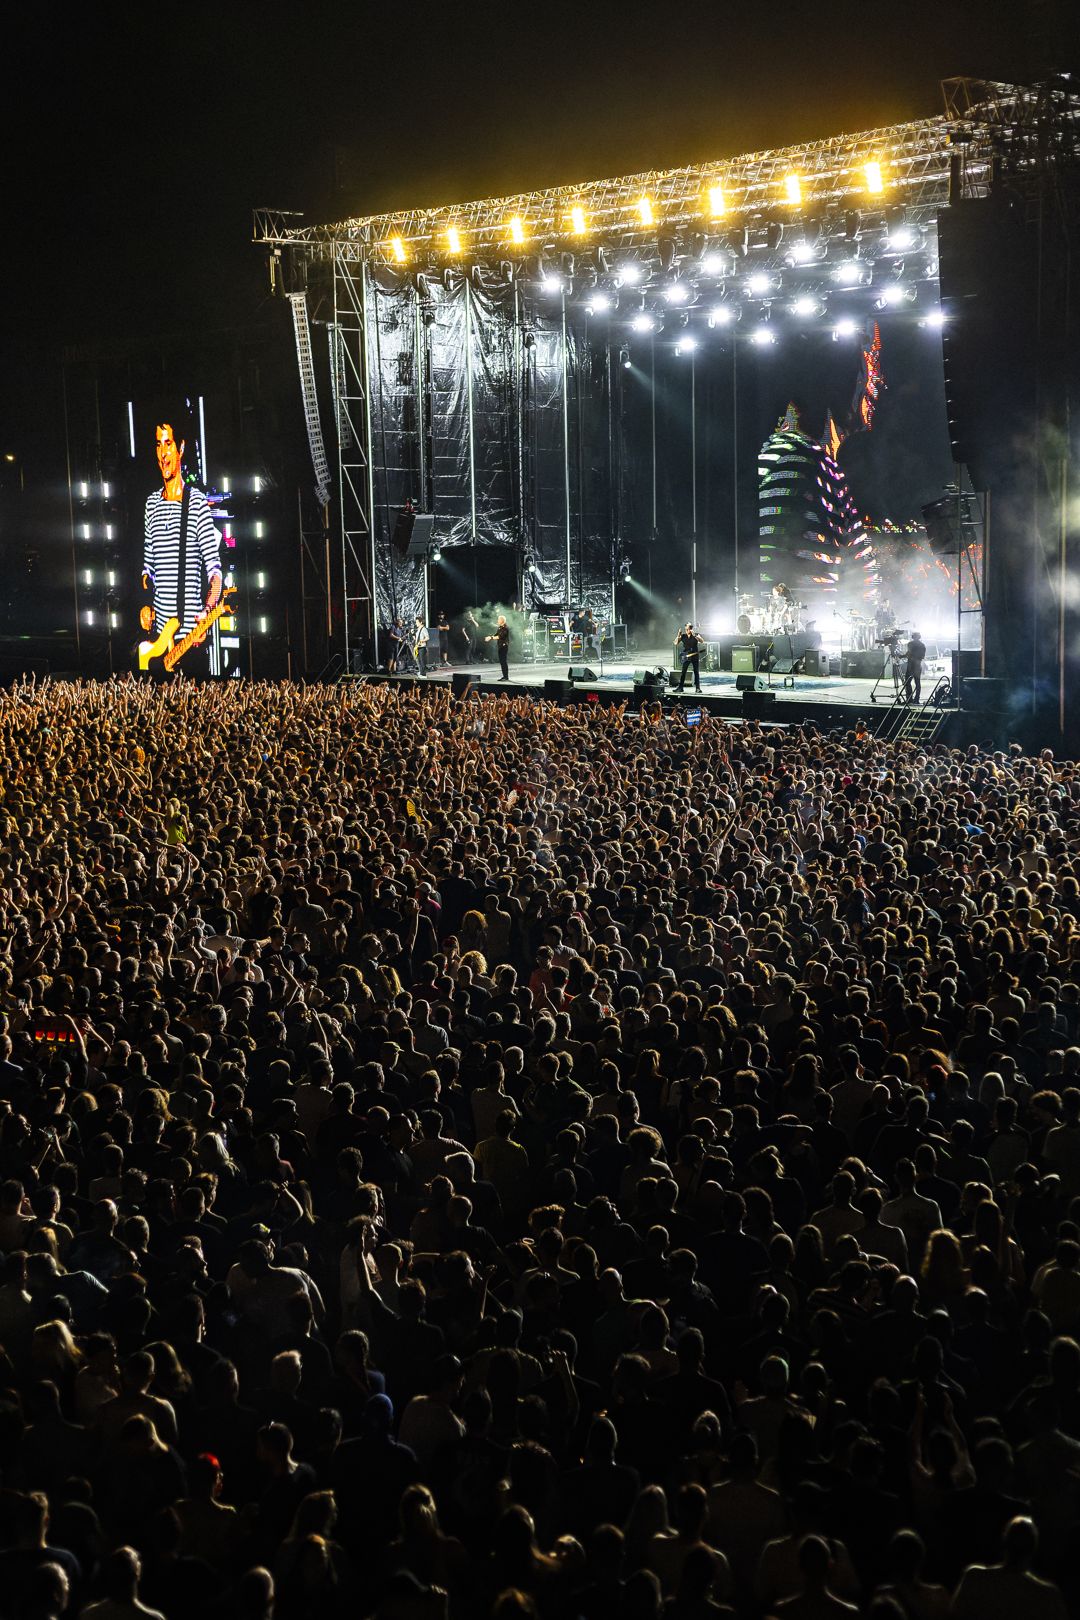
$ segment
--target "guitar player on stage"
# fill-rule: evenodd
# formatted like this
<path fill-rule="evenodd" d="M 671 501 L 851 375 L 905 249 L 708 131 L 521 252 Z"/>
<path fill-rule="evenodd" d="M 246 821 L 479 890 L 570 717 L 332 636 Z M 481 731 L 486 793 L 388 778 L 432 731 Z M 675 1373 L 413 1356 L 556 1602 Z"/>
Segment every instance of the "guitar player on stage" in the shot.
<path fill-rule="evenodd" d="M 142 582 L 146 598 L 140 612 L 140 625 L 157 640 L 170 620 L 178 620 L 172 641 L 179 641 L 216 607 L 222 595 L 222 570 L 219 537 L 205 493 L 184 481 L 185 424 L 180 412 L 172 412 L 174 420 L 159 421 L 155 429 L 156 455 L 163 486 L 148 497 L 145 508 Z M 187 675 L 209 673 L 208 643 L 205 639 L 187 651 L 178 667 Z"/>

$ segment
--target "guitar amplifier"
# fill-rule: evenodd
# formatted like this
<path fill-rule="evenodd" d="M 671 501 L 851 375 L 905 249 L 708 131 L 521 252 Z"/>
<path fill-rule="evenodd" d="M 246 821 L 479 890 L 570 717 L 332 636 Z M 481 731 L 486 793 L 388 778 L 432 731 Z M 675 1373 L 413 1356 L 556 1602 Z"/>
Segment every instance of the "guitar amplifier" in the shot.
<path fill-rule="evenodd" d="M 741 674 L 754 673 L 757 668 L 757 649 L 753 644 L 733 647 L 731 653 L 731 668 L 734 673 Z"/>

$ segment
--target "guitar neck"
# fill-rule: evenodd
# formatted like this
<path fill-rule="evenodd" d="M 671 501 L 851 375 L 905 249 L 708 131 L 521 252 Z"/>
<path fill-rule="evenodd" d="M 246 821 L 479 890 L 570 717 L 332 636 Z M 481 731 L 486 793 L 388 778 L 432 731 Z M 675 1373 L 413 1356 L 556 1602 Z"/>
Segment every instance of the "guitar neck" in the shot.
<path fill-rule="evenodd" d="M 231 588 L 224 593 L 219 601 L 187 634 L 174 644 L 164 655 L 164 668 L 170 672 L 184 655 L 204 639 L 214 624 L 229 608 L 227 598 L 233 593 Z"/>

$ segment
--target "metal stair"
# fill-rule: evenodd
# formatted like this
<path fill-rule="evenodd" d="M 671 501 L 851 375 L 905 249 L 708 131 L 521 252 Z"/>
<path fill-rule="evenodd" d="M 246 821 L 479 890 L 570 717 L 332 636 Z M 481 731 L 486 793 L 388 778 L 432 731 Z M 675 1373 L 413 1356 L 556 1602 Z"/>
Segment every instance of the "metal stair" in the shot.
<path fill-rule="evenodd" d="M 930 746 L 944 726 L 951 709 L 952 691 L 951 682 L 947 676 L 941 676 L 928 697 L 921 705 L 908 705 L 898 699 L 886 713 L 876 734 L 885 740 L 908 742 L 920 747 Z"/>
<path fill-rule="evenodd" d="M 326 507 L 330 497 L 329 472 L 318 409 L 318 402 L 305 292 L 288 293 L 292 313 L 306 427 L 316 484 L 316 494 L 319 506 Z"/>

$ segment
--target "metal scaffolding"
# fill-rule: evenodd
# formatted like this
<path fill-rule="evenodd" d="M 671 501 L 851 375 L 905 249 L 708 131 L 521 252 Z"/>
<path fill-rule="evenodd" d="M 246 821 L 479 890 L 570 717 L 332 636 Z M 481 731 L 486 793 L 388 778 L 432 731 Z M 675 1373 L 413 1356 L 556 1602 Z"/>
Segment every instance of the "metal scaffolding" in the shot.
<path fill-rule="evenodd" d="M 727 159 L 437 208 L 407 210 L 308 226 L 297 215 L 266 208 L 254 210 L 254 239 L 269 250 L 272 287 L 303 287 L 318 265 L 329 267 L 332 296 L 322 307 L 329 331 L 330 381 L 335 424 L 341 570 L 333 593 L 346 669 L 353 669 L 362 648 L 375 648 L 377 565 L 371 399 L 374 383 L 374 281 L 416 279 L 419 292 L 437 276 L 452 284 L 514 284 L 515 325 L 524 320 L 522 294 L 553 266 L 576 279 L 577 290 L 616 278 L 620 262 L 634 257 L 654 298 L 661 292 L 654 277 L 676 273 L 687 287 L 688 309 L 725 295 L 750 268 L 775 272 L 776 283 L 795 276 L 803 292 L 823 296 L 835 266 L 859 242 L 865 286 L 883 254 L 882 276 L 903 274 L 906 282 L 937 281 L 937 213 L 957 196 L 979 194 L 990 185 L 1000 160 L 1002 131 L 1029 122 L 1040 91 L 973 80 L 953 80 L 945 86 L 946 112 L 935 117 Z M 911 249 L 902 252 L 888 241 L 897 219 L 913 229 Z M 717 275 L 705 269 L 711 250 L 726 257 L 726 268 Z M 314 377 L 304 379 L 305 406 L 314 398 Z M 802 257 L 794 249 L 807 242 L 811 250 Z"/>

